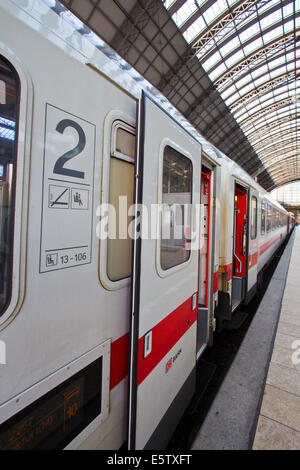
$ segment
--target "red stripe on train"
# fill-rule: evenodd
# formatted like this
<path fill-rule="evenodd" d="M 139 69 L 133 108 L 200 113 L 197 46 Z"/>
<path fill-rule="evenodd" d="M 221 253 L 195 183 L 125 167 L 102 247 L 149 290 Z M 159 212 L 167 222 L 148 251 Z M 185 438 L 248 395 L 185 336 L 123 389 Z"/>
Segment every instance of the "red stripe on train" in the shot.
<path fill-rule="evenodd" d="M 219 273 L 218 271 L 214 273 L 213 278 L 213 294 L 215 294 L 218 290 L 218 285 Z"/>
<path fill-rule="evenodd" d="M 257 264 L 258 260 L 258 252 L 256 252 L 252 254 L 249 254 L 249 260 L 248 264 L 249 268 L 251 268 L 255 266 Z"/>
<path fill-rule="evenodd" d="M 118 339 L 111 344 L 111 351 L 110 374 L 110 389 L 112 389 L 125 378 L 128 374 L 129 337 L 129 333 L 128 333 Z"/>
<path fill-rule="evenodd" d="M 260 255 L 261 255 L 271 247 L 277 240 L 281 238 L 281 234 L 278 235 L 274 237 L 273 238 L 262 245 L 260 246 L 259 251 Z"/>
<path fill-rule="evenodd" d="M 140 385 L 143 381 L 160 362 L 187 331 L 194 323 L 197 319 L 197 300 L 196 303 L 196 308 L 192 311 L 192 298 L 189 298 L 159 323 L 152 328 L 152 349 L 149 355 L 145 358 L 143 357 L 144 341 L 144 337 L 139 338 L 138 351 L 138 385 Z"/>

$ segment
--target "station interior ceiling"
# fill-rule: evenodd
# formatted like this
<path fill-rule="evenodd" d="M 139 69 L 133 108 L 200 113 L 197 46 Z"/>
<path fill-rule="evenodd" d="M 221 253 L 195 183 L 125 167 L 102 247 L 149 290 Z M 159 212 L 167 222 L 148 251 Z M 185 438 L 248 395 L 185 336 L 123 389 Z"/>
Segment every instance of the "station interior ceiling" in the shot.
<path fill-rule="evenodd" d="M 299 122 L 300 80 L 299 66 L 300 48 L 300 0 L 60 0 L 61 8 L 67 8 L 85 25 L 102 39 L 166 97 L 194 126 L 201 134 L 229 157 L 238 163 L 268 191 L 294 181 L 300 180 Z M 58 0 L 43 0 L 50 4 L 58 4 Z"/>

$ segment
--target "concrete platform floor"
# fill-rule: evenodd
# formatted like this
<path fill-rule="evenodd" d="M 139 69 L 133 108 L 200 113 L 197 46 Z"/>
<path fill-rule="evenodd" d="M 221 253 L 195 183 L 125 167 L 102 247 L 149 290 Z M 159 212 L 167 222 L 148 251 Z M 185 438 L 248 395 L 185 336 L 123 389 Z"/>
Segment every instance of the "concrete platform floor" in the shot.
<path fill-rule="evenodd" d="M 268 372 L 253 448 L 255 450 L 300 450 L 300 225 L 295 230 L 295 238 L 292 251 L 286 284 L 281 307 L 280 317 L 271 360 Z"/>
<path fill-rule="evenodd" d="M 221 386 L 191 447 L 192 450 L 248 450 L 252 448 L 256 432 L 255 449 L 267 449 L 271 442 L 277 442 L 278 448 L 299 448 L 299 370 L 291 362 L 291 341 L 299 339 L 300 303 L 300 226 L 292 235 L 282 255 L 266 291 L 237 354 Z M 271 363 L 267 386 L 266 400 L 263 406 L 258 428 L 257 426 L 277 327 L 282 304 L 282 315 L 274 356 L 277 360 Z M 291 256 L 294 247 L 295 248 L 289 273 L 287 291 L 283 305 L 282 303 Z M 273 408 L 269 406 L 271 395 L 274 399 Z M 277 434 L 278 426 L 286 433 Z M 278 359 L 279 350 L 283 350 L 283 356 Z M 292 398 L 289 406 L 287 401 L 287 397 Z"/>

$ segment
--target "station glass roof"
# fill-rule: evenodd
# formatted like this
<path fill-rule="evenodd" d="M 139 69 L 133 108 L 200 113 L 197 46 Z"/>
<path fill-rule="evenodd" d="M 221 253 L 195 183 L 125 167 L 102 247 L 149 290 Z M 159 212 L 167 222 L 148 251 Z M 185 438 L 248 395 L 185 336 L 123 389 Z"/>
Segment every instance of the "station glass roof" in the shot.
<path fill-rule="evenodd" d="M 72 12 L 80 21 L 78 27 L 82 34 L 89 36 L 91 30 L 101 38 L 165 96 L 208 140 L 238 163 L 266 189 L 270 190 L 291 181 L 300 180 L 299 121 L 299 106 L 300 0 L 59 0 L 41 0 L 62 15 Z"/>
<path fill-rule="evenodd" d="M 300 49 L 299 45 L 300 21 L 300 0 L 219 0 L 215 1 L 209 0 L 161 0 L 193 51 L 261 160 L 262 164 L 253 175 L 262 175 L 267 170 L 277 186 L 300 177 L 299 120 L 300 81 L 299 66 Z"/>

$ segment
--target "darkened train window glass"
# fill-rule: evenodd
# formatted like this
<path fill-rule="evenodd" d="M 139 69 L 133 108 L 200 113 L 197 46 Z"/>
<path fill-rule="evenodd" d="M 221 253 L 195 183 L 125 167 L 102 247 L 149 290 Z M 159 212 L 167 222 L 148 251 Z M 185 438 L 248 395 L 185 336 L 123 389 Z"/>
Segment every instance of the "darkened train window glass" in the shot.
<path fill-rule="evenodd" d="M 266 207 L 267 211 L 266 224 L 266 231 L 269 232 L 271 231 L 272 223 L 272 208 L 270 204 L 267 204 Z"/>
<path fill-rule="evenodd" d="M 252 196 L 251 201 L 251 229 L 250 231 L 251 235 L 251 239 L 255 239 L 257 235 L 257 198 L 254 196 Z"/>
<path fill-rule="evenodd" d="M 277 209 L 276 214 L 277 224 L 277 228 L 280 227 L 280 213 Z"/>
<path fill-rule="evenodd" d="M 265 230 L 266 216 L 265 204 L 263 201 L 261 204 L 261 235 L 263 235 L 265 234 Z"/>
<path fill-rule="evenodd" d="M 15 192 L 16 178 L 17 138 L 20 86 L 18 75 L 12 66 L 0 55 L 0 316 L 3 314 L 9 303 L 11 295 L 12 285 L 12 264 L 13 252 Z"/>
<path fill-rule="evenodd" d="M 276 226 L 276 211 L 274 207 L 272 207 L 272 230 L 275 230 Z"/>
<path fill-rule="evenodd" d="M 190 256 L 190 248 L 189 243 L 190 239 L 191 221 L 192 185 L 192 164 L 190 160 L 169 146 L 166 146 L 164 150 L 163 165 L 162 197 L 161 232 L 160 262 L 163 270 L 167 270 L 188 260 Z"/>

